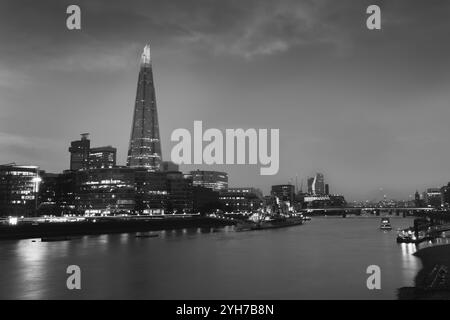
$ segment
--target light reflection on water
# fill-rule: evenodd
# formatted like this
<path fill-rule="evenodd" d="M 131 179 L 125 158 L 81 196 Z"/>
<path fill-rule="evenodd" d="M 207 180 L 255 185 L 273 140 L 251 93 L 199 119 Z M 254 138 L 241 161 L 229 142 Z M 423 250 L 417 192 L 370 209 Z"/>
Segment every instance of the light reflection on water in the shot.
<path fill-rule="evenodd" d="M 298 299 L 396 299 L 396 288 L 412 285 L 415 276 L 421 267 L 420 260 L 412 255 L 417 249 L 414 244 L 399 244 L 395 242 L 396 232 L 380 232 L 379 219 L 361 218 L 316 218 L 304 225 L 282 229 L 247 232 L 235 232 L 233 227 L 187 229 L 153 232 L 159 234 L 158 238 L 136 238 L 134 233 L 112 235 L 86 236 L 69 241 L 43 243 L 26 240 L 0 242 L 2 272 L 0 276 L 0 298 L 39 299 L 100 299 L 129 299 Z M 82 272 L 82 290 L 75 292 L 66 289 L 66 267 L 72 264 L 80 265 Z M 369 291 L 366 286 L 366 267 L 372 264 L 380 265 L 382 274 L 382 291 Z M 394 229 L 412 226 L 412 219 L 392 218 Z"/>

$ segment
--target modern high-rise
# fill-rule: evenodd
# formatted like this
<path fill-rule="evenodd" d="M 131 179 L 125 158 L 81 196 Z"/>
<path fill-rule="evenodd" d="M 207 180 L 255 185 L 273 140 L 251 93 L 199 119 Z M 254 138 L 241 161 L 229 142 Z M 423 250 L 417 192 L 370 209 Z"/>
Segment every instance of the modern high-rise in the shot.
<path fill-rule="evenodd" d="M 70 170 L 74 171 L 87 168 L 89 163 L 90 142 L 89 138 L 89 133 L 83 133 L 80 140 L 72 141 L 69 149 L 70 155 Z"/>
<path fill-rule="evenodd" d="M 73 171 L 101 168 L 111 168 L 116 166 L 116 159 L 117 149 L 111 146 L 107 146 L 91 148 L 89 136 L 89 133 L 83 133 L 80 140 L 72 141 L 69 149 L 70 155 L 70 170 Z"/>
<path fill-rule="evenodd" d="M 146 44 L 141 57 L 134 112 L 127 161 L 127 166 L 134 168 L 144 168 L 149 171 L 159 171 L 162 159 L 160 135 L 159 128 L 156 101 L 150 51 L 150 46 Z"/>
<path fill-rule="evenodd" d="M 312 178 L 308 178 L 307 181 L 307 190 L 308 194 L 312 194 L 313 192 L 313 188 L 314 178 L 310 177 Z"/>
<path fill-rule="evenodd" d="M 326 194 L 325 193 L 325 189 L 324 178 L 323 174 L 319 173 L 316 173 L 312 184 L 312 188 L 313 194 L 320 195 Z"/>
<path fill-rule="evenodd" d="M 39 167 L 35 166 L 22 166 L 11 163 L 12 164 L 0 165 L 0 216 L 31 216 L 35 214 L 38 203 L 37 198 L 39 190 L 39 186 L 41 181 Z"/>

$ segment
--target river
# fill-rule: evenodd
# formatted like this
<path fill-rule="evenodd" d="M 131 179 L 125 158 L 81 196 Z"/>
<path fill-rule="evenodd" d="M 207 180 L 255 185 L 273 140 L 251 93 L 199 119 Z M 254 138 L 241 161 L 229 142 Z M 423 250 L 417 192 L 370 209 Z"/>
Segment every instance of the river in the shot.
<path fill-rule="evenodd" d="M 159 232 L 159 238 L 136 238 L 134 234 L 118 234 L 82 237 L 70 241 L 54 242 L 42 242 L 29 240 L 0 241 L 0 298 L 5 299 L 396 299 L 397 289 L 403 286 L 412 286 L 415 276 L 421 267 L 420 260 L 412 255 L 416 249 L 416 245 L 396 244 L 396 228 L 404 228 L 412 225 L 412 218 L 391 217 L 393 231 L 385 232 L 379 230 L 380 217 L 317 217 L 300 226 L 278 229 L 244 232 L 235 232 L 233 227 L 214 229 L 189 229 Z M 81 290 L 68 290 L 66 286 L 68 265 L 78 265 L 81 270 Z M 366 284 L 368 276 L 366 270 L 369 265 L 378 265 L 381 269 L 381 290 L 368 290 Z"/>

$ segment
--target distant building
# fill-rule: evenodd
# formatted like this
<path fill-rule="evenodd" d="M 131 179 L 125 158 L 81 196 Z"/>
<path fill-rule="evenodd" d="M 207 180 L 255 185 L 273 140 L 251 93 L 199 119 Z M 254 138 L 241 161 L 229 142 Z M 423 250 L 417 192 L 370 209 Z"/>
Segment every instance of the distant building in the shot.
<path fill-rule="evenodd" d="M 89 152 L 89 168 L 93 169 L 94 168 L 111 168 L 116 166 L 116 159 L 117 149 L 110 146 L 91 148 Z"/>
<path fill-rule="evenodd" d="M 348 204 L 347 203 L 344 197 L 340 195 L 309 195 L 304 197 L 304 202 L 307 208 L 329 208 L 344 207 Z"/>
<path fill-rule="evenodd" d="M 58 215 L 60 211 L 57 203 L 58 201 L 59 174 L 41 172 L 40 176 L 42 180 L 40 184 L 39 192 L 38 197 L 38 215 Z"/>
<path fill-rule="evenodd" d="M 276 198 L 280 201 L 286 201 L 293 202 L 295 197 L 295 186 L 290 184 L 286 184 L 288 185 L 273 185 L 271 188 L 271 195 Z"/>
<path fill-rule="evenodd" d="M 442 205 L 447 208 L 449 208 L 450 206 L 450 181 L 447 185 L 442 187 L 441 189 Z"/>
<path fill-rule="evenodd" d="M 422 201 L 420 193 L 416 190 L 415 194 L 415 198 L 414 202 L 415 206 L 416 207 L 418 208 L 423 206 L 423 201 Z"/>
<path fill-rule="evenodd" d="M 324 195 L 325 193 L 325 189 L 324 178 L 323 174 L 319 173 L 316 173 L 312 185 L 312 193 L 318 195 Z"/>
<path fill-rule="evenodd" d="M 251 212 L 257 210 L 263 206 L 263 197 L 262 193 L 259 189 L 253 188 L 229 188 L 225 191 L 221 191 L 219 198 L 222 203 L 225 207 L 227 212 Z"/>
<path fill-rule="evenodd" d="M 66 171 L 61 174 L 43 174 L 41 188 L 39 195 L 39 213 L 59 215 L 64 214 L 111 215 L 126 213 L 127 214 L 147 214 L 151 215 L 168 214 L 178 214 L 191 213 L 193 209 L 193 193 L 192 180 L 184 177 L 182 173 L 173 171 L 167 172 L 152 172 L 145 169 L 116 166 L 112 168 L 99 168 L 74 171 Z M 207 197 L 207 193 L 203 192 L 199 197 Z M 218 192 L 214 199 L 218 201 Z"/>
<path fill-rule="evenodd" d="M 81 134 L 81 140 L 72 141 L 69 149 L 70 155 L 70 170 L 74 171 L 88 168 L 89 164 L 90 141 L 88 138 L 90 133 Z"/>
<path fill-rule="evenodd" d="M 76 209 L 81 213 L 90 215 L 103 214 L 108 215 L 118 213 L 131 213 L 135 208 L 135 174 L 132 169 L 120 167 L 115 168 L 82 170 L 76 173 L 75 202 Z"/>
<path fill-rule="evenodd" d="M 295 196 L 295 186 L 290 184 L 285 185 L 275 185 L 271 187 L 271 196 L 273 197 L 274 201 L 272 210 L 276 212 L 286 213 L 294 210 Z"/>
<path fill-rule="evenodd" d="M 215 191 L 210 188 L 199 186 L 193 186 L 193 213 L 199 213 L 203 214 L 207 213 L 211 213 L 220 209 L 224 209 L 219 199 L 219 192 Z"/>
<path fill-rule="evenodd" d="M 436 207 L 441 207 L 442 202 L 442 198 L 441 189 L 439 188 L 428 188 L 426 194 L 427 203 L 429 207 L 433 207 L 438 208 Z"/>
<path fill-rule="evenodd" d="M 312 194 L 313 194 L 313 188 L 314 178 L 308 178 L 307 181 L 307 193 Z"/>
<path fill-rule="evenodd" d="M 163 161 L 161 164 L 161 170 L 165 172 L 178 172 L 179 170 L 179 165 L 174 163 L 175 162 L 169 161 Z"/>
<path fill-rule="evenodd" d="M 153 172 L 143 168 L 137 168 L 135 171 L 136 205 L 135 212 L 141 214 L 154 214 L 156 215 L 165 213 L 167 209 L 168 199 L 169 198 L 167 178 L 166 174 L 162 172 Z"/>
<path fill-rule="evenodd" d="M 81 135 L 81 140 L 72 141 L 69 149 L 70 155 L 70 170 L 74 171 L 90 169 L 107 168 L 111 168 L 116 166 L 116 159 L 117 149 L 111 146 L 107 146 L 91 148 L 88 132 Z"/>
<path fill-rule="evenodd" d="M 192 171 L 186 176 L 192 178 L 193 186 L 199 186 L 211 189 L 215 191 L 223 191 L 228 189 L 228 174 L 224 172 L 212 171 L 207 171 L 195 170 L 197 171 Z"/>
<path fill-rule="evenodd" d="M 325 184 L 325 195 L 329 195 L 330 193 L 329 188 L 329 184 Z"/>
<path fill-rule="evenodd" d="M 166 173 L 167 181 L 168 198 L 167 209 L 167 213 L 181 214 L 186 213 L 192 213 L 193 209 L 193 197 L 192 180 L 188 178 L 185 178 L 181 172 L 173 171 L 171 170 Z"/>
<path fill-rule="evenodd" d="M 38 202 L 37 197 L 41 180 L 38 166 L 21 166 L 14 164 L 8 164 L 6 165 L 0 165 L 0 216 L 34 216 L 36 211 Z"/>

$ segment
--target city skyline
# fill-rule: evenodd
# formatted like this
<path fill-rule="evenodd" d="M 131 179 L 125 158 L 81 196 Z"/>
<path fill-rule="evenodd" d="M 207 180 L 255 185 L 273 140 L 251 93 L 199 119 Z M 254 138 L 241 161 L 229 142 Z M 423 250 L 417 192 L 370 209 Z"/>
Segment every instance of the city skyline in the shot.
<path fill-rule="evenodd" d="M 175 128 L 190 127 L 194 120 L 204 120 L 210 128 L 280 127 L 280 173 L 273 177 L 260 177 L 256 166 L 181 166 L 182 172 L 197 169 L 225 171 L 230 175 L 230 186 L 255 186 L 267 193 L 270 185 L 286 183 L 297 176 L 301 179 L 322 171 L 334 190 L 350 199 L 364 200 L 381 191 L 393 198 L 407 198 L 416 191 L 448 184 L 450 173 L 443 160 L 449 156 L 448 100 L 449 68 L 445 32 L 446 20 L 441 1 L 425 10 L 418 3 L 408 4 L 404 1 L 383 5 L 383 30 L 377 35 L 364 30 L 364 3 L 335 7 L 329 0 L 316 4 L 282 1 L 278 4 L 250 2 L 244 6 L 231 2 L 213 7 L 206 4 L 187 6 L 179 4 L 176 12 L 161 2 L 139 3 L 127 11 L 119 4 L 109 6 L 81 1 L 84 28 L 76 34 L 57 28 L 60 6 L 52 3 L 31 4 L 24 10 L 10 3 L 10 13 L 1 19 L 7 26 L 0 33 L 4 50 L 0 51 L 0 104 L 5 107 L 0 118 L 2 152 L 0 163 L 13 162 L 36 165 L 49 172 L 60 172 L 68 167 L 67 143 L 81 132 L 90 132 L 99 144 L 117 147 L 117 164 L 125 164 L 137 69 L 136 58 L 144 43 L 151 42 L 156 62 L 154 68 L 160 116 L 163 159 L 170 159 L 170 134 Z M 22 34 L 32 27 L 32 32 L 18 43 L 9 34 Z M 191 14 L 202 18 L 194 22 L 187 19 Z M 23 18 L 16 22 L 12 17 L 19 12 Z M 239 35 L 247 29 L 247 38 Z M 234 20 L 233 28 L 227 29 Z"/>

